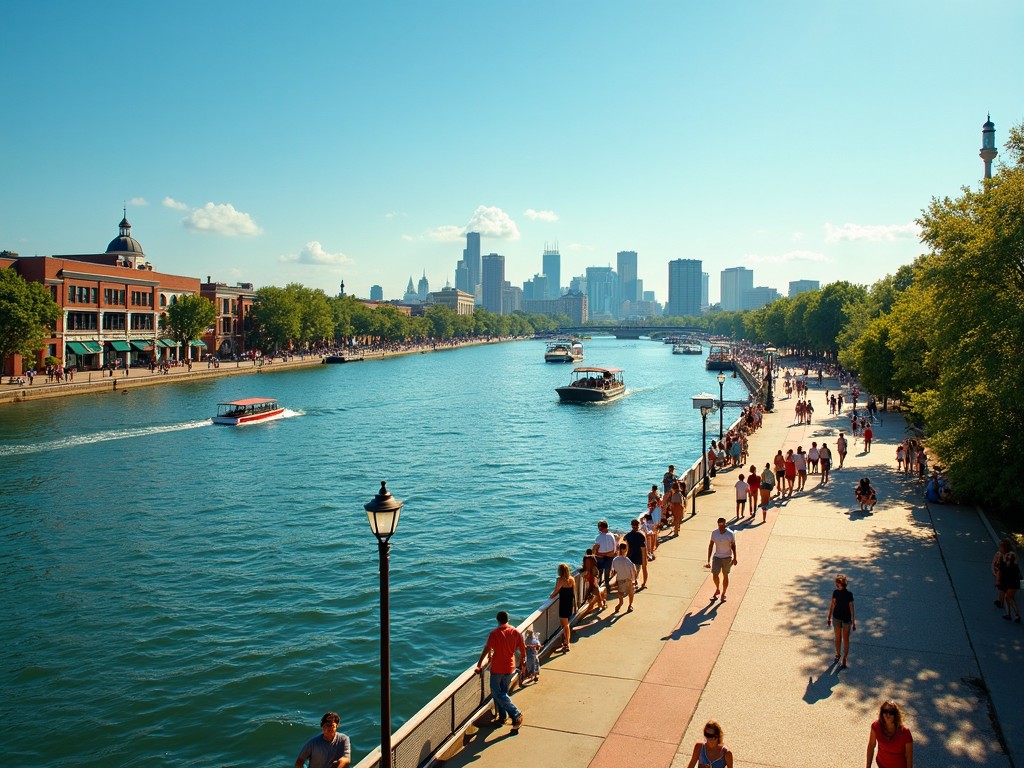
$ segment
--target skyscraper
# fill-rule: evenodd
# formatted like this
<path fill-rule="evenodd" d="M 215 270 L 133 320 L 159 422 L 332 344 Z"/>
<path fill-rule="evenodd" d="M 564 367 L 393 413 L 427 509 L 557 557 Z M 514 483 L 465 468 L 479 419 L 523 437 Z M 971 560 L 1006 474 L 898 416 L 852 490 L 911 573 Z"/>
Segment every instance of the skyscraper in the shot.
<path fill-rule="evenodd" d="M 482 256 L 481 295 L 481 302 L 484 310 L 495 314 L 502 314 L 502 300 L 505 281 L 505 269 L 504 256 L 496 253 L 492 253 Z"/>
<path fill-rule="evenodd" d="M 820 282 L 816 280 L 797 280 L 789 282 L 788 298 L 792 298 L 801 293 L 820 289 Z"/>
<path fill-rule="evenodd" d="M 706 310 L 710 307 L 709 296 L 709 272 L 702 272 L 701 281 L 701 307 L 702 311 Z"/>
<path fill-rule="evenodd" d="M 419 281 L 418 280 L 417 291 L 418 297 L 421 302 L 425 302 L 429 293 L 429 283 L 425 275 L 425 269 L 423 275 Z"/>
<path fill-rule="evenodd" d="M 637 273 L 637 253 L 633 251 L 619 251 L 617 255 L 618 295 L 618 301 L 620 305 L 626 302 L 634 303 L 638 301 L 640 296 Z"/>
<path fill-rule="evenodd" d="M 667 315 L 675 317 L 700 315 L 702 261 L 694 259 L 676 259 L 668 263 L 669 270 Z"/>
<path fill-rule="evenodd" d="M 378 285 L 372 285 L 370 289 L 370 301 L 383 301 L 383 290 L 382 286 Z"/>
<path fill-rule="evenodd" d="M 549 294 L 543 298 L 552 299 L 557 298 L 561 295 L 560 272 L 560 254 L 556 243 L 553 248 L 549 247 L 546 243 L 542 258 L 542 269 L 543 273 L 547 278 L 547 287 Z"/>
<path fill-rule="evenodd" d="M 609 267 L 586 267 L 586 294 L 588 298 L 588 305 L 591 318 L 609 319 L 617 315 L 617 282 L 615 272 Z"/>
<path fill-rule="evenodd" d="M 742 267 L 733 267 L 721 271 L 721 309 L 725 311 L 739 311 L 744 308 L 743 301 L 745 291 L 753 290 L 753 270 Z"/>
<path fill-rule="evenodd" d="M 469 232 L 466 234 L 467 242 L 467 246 L 464 250 L 463 255 L 463 260 L 466 265 L 469 285 L 468 286 L 467 292 L 480 295 L 482 281 L 481 252 L 480 234 L 476 232 Z"/>
<path fill-rule="evenodd" d="M 455 273 L 455 286 L 457 290 L 474 296 L 473 286 L 470 284 L 468 270 L 465 259 L 458 261 Z"/>

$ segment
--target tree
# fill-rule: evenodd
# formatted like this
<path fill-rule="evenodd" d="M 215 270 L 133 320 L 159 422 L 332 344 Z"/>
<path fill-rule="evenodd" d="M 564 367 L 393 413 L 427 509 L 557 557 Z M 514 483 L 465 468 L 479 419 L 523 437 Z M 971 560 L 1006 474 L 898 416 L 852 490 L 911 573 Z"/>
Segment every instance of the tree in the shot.
<path fill-rule="evenodd" d="M 168 307 L 162 319 L 163 327 L 170 337 L 177 341 L 183 347 L 187 349 L 192 341 L 199 340 L 215 321 L 216 315 L 216 308 L 213 302 L 199 295 L 194 294 L 180 297 L 177 302 Z"/>
<path fill-rule="evenodd" d="M 252 312 L 253 321 L 256 327 L 256 334 L 264 348 L 282 349 L 288 347 L 291 341 L 299 335 L 300 327 L 300 315 L 294 293 L 278 287 L 268 286 L 257 290 Z"/>
<path fill-rule="evenodd" d="M 61 315 L 61 310 L 43 285 L 25 280 L 12 269 L 0 269 L 0 362 L 13 355 L 30 357 L 43 348 L 45 338 L 51 335 L 51 330 Z"/>
<path fill-rule="evenodd" d="M 333 337 L 335 329 L 335 320 L 330 301 L 323 289 L 313 289 L 294 283 L 286 286 L 285 291 L 291 296 L 298 313 L 298 332 L 290 339 L 304 348 Z"/>

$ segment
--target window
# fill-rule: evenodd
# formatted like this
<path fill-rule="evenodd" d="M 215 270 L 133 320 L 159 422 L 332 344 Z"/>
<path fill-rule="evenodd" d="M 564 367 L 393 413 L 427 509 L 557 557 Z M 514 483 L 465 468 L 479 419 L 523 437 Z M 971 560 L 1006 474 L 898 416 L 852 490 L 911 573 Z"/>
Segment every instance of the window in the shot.
<path fill-rule="evenodd" d="M 154 328 L 153 314 L 133 313 L 131 316 L 131 330 L 153 330 Z"/>
<path fill-rule="evenodd" d="M 230 313 L 233 315 L 237 313 L 237 301 L 233 299 L 232 301 L 231 299 L 230 309 Z"/>
<path fill-rule="evenodd" d="M 53 285 L 47 287 L 50 293 L 52 299 L 55 303 L 57 300 L 57 286 Z"/>
<path fill-rule="evenodd" d="M 124 330 L 126 326 L 125 318 L 126 317 L 124 313 L 107 312 L 103 314 L 102 326 L 103 330 Z"/>
<path fill-rule="evenodd" d="M 229 317 L 224 317 L 222 320 L 222 324 L 221 328 L 223 334 L 231 334 L 232 319 Z"/>
<path fill-rule="evenodd" d="M 226 298 L 222 301 L 223 308 L 222 313 L 227 315 L 230 311 L 230 300 Z"/>
<path fill-rule="evenodd" d="M 68 285 L 68 296 L 67 301 L 70 303 L 75 303 L 76 299 L 76 287 L 73 285 Z"/>
<path fill-rule="evenodd" d="M 81 303 L 85 304 L 92 303 L 98 303 L 98 288 L 92 288 L 85 286 L 77 286 L 77 303 Z"/>
<path fill-rule="evenodd" d="M 97 314 L 92 312 L 68 312 L 67 319 L 66 330 L 97 330 Z"/>
<path fill-rule="evenodd" d="M 131 294 L 131 306 L 153 306 L 153 297 L 152 292 L 132 291 Z"/>
<path fill-rule="evenodd" d="M 104 289 L 104 304 L 112 306 L 125 306 L 125 290 L 113 289 Z"/>
<path fill-rule="evenodd" d="M 160 294 L 160 308 L 166 308 L 167 304 L 167 299 L 166 294 Z"/>

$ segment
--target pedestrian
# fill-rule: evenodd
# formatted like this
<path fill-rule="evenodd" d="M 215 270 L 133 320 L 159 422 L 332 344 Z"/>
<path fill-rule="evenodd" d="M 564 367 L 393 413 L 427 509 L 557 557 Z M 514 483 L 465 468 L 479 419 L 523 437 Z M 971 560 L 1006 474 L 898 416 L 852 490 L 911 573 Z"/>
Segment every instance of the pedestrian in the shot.
<path fill-rule="evenodd" d="M 539 655 L 542 645 L 540 639 L 534 630 L 530 629 L 524 633 L 524 642 L 526 650 L 525 672 L 522 681 L 523 684 L 539 680 Z"/>
<path fill-rule="evenodd" d="M 653 561 L 657 558 L 655 554 L 658 540 L 657 533 L 651 514 L 645 514 L 640 525 L 641 532 L 645 535 L 647 543 L 648 560 Z"/>
<path fill-rule="evenodd" d="M 599 577 L 604 583 L 605 589 L 609 587 L 611 563 L 616 551 L 616 538 L 609 532 L 607 520 L 601 519 L 597 525 L 599 533 L 595 539 L 594 546 L 594 552 L 599 570 Z"/>
<path fill-rule="evenodd" d="M 307 741 L 300 751 L 295 762 L 295 768 L 302 768 L 308 759 L 308 768 L 345 768 L 351 763 L 351 747 L 349 737 L 339 732 L 340 718 L 336 713 L 329 711 L 322 716 L 321 723 L 322 734 L 313 737 Z"/>
<path fill-rule="evenodd" d="M 994 603 L 996 608 L 1003 609 L 1005 595 L 1000 583 L 1000 569 L 1002 562 L 1005 557 L 1011 550 L 1011 543 L 1009 539 L 1003 538 L 1000 542 L 997 550 L 992 560 L 991 569 L 993 574 L 995 586 L 998 591 L 998 598 Z"/>
<path fill-rule="evenodd" d="M 733 768 L 733 756 L 731 752 L 724 744 L 724 734 L 720 725 L 715 720 L 708 720 L 704 726 L 703 731 L 704 740 L 694 744 L 690 762 L 688 764 L 687 768 Z"/>
<path fill-rule="evenodd" d="M 663 487 L 663 493 L 667 494 L 671 488 L 673 483 L 678 479 L 675 473 L 675 469 L 674 465 L 669 465 L 667 472 L 663 475 L 663 479 L 662 483 Z"/>
<path fill-rule="evenodd" d="M 870 768 L 877 747 L 878 753 L 875 764 L 880 768 L 913 768 L 913 742 L 911 732 L 903 723 L 903 715 L 898 705 L 893 700 L 886 700 L 880 707 L 878 719 L 871 724 L 866 766 Z"/>
<path fill-rule="evenodd" d="M 631 522 L 631 530 L 623 536 L 623 541 L 627 546 L 627 555 L 636 568 L 642 575 L 643 580 L 642 584 L 637 585 L 634 578 L 634 588 L 638 591 L 646 588 L 648 578 L 647 567 L 647 538 L 644 533 L 640 531 L 640 521 L 634 518 Z"/>
<path fill-rule="evenodd" d="M 873 507 L 877 502 L 877 494 L 874 488 L 872 487 L 868 478 L 864 477 L 859 482 L 855 490 L 855 496 L 860 505 L 860 511 L 873 512 Z"/>
<path fill-rule="evenodd" d="M 795 480 L 797 474 L 796 463 L 794 459 L 794 453 L 792 449 L 789 449 L 785 458 L 785 465 L 784 476 L 786 483 L 786 493 L 787 497 L 791 497 L 793 493 Z"/>
<path fill-rule="evenodd" d="M 1022 576 L 1016 553 L 1011 551 L 1007 553 L 1000 564 L 999 577 L 999 586 L 1004 598 L 1003 601 L 1007 611 L 1002 618 L 1021 623 L 1021 613 L 1016 601 L 1016 594 L 1021 584 Z"/>
<path fill-rule="evenodd" d="M 744 510 L 746 505 L 748 490 L 748 484 L 746 483 L 744 474 L 740 474 L 735 484 L 736 504 L 736 518 L 742 518 L 744 515 Z"/>
<path fill-rule="evenodd" d="M 847 587 L 848 581 L 846 575 L 840 574 L 835 579 L 836 588 L 833 592 L 828 611 L 827 626 L 834 627 L 835 641 L 835 654 L 834 663 L 839 663 L 841 658 L 841 668 L 846 669 L 850 645 L 850 633 L 855 630 L 856 625 L 855 620 L 854 597 Z"/>
<path fill-rule="evenodd" d="M 798 446 L 797 450 L 793 457 L 797 472 L 797 491 L 803 491 L 804 489 L 807 477 L 807 457 L 802 446 Z"/>
<path fill-rule="evenodd" d="M 819 459 L 821 471 L 821 486 L 828 482 L 830 475 L 832 460 L 831 450 L 828 448 L 827 443 L 823 443 L 819 451 Z"/>
<path fill-rule="evenodd" d="M 652 484 L 651 490 L 648 495 L 648 512 L 652 518 L 656 532 L 661 528 L 662 518 L 662 501 L 661 497 L 658 493 L 658 485 Z"/>
<path fill-rule="evenodd" d="M 839 457 L 839 464 L 838 469 L 842 469 L 847 455 L 848 443 L 844 432 L 840 431 L 839 435 L 836 441 L 837 452 Z"/>
<path fill-rule="evenodd" d="M 819 464 L 820 454 L 816 441 L 813 441 L 810 448 L 807 453 L 807 460 L 809 464 L 809 473 L 812 474 L 817 473 Z"/>
<path fill-rule="evenodd" d="M 618 603 L 613 612 L 618 612 L 621 608 L 625 597 L 628 595 L 628 605 L 627 612 L 633 611 L 634 585 L 636 578 L 636 567 L 626 555 L 628 548 L 626 542 L 621 542 L 618 547 L 619 553 L 612 562 L 612 569 L 615 574 Z"/>
<path fill-rule="evenodd" d="M 721 602 L 726 602 L 726 595 L 729 583 L 729 575 L 731 571 L 731 567 L 738 564 L 735 534 L 732 530 L 726 527 L 726 520 L 723 516 L 717 520 L 717 529 L 712 532 L 708 547 L 706 568 L 711 569 L 715 588 L 715 592 L 712 598 L 712 602 L 721 595 Z M 721 572 L 722 580 L 720 585 L 719 576 Z"/>
<path fill-rule="evenodd" d="M 512 675 L 517 668 L 515 656 L 517 650 L 520 655 L 520 664 L 525 664 L 526 650 L 522 635 L 514 627 L 510 626 L 508 613 L 502 610 L 495 615 L 498 625 L 489 635 L 476 666 L 476 673 L 481 674 L 485 666 L 485 660 L 489 660 L 490 668 L 490 689 L 496 708 L 495 725 L 503 725 L 508 717 L 512 718 L 512 732 L 517 732 L 523 723 L 523 714 L 510 699 L 509 692 Z"/>
<path fill-rule="evenodd" d="M 592 549 L 588 548 L 582 562 L 581 573 L 587 585 L 586 595 L 589 605 L 582 611 L 585 613 L 596 608 L 598 610 L 605 608 L 605 602 L 604 595 L 601 589 L 599 580 L 600 572 Z"/>
<path fill-rule="evenodd" d="M 864 443 L 865 452 L 870 452 L 871 448 L 871 444 L 873 437 L 873 431 L 870 425 L 865 425 L 862 430 Z"/>
<path fill-rule="evenodd" d="M 562 627 L 563 639 L 560 649 L 565 652 L 570 652 L 571 631 L 569 622 L 575 611 L 575 582 L 571 574 L 569 564 L 561 563 L 557 568 L 557 580 L 553 591 L 548 599 L 558 598 L 558 614 Z"/>
<path fill-rule="evenodd" d="M 896 451 L 896 455 L 897 471 L 902 473 L 903 469 L 905 450 L 904 444 L 901 442 L 897 447 Z"/>
<path fill-rule="evenodd" d="M 777 481 L 777 497 L 781 498 L 785 489 L 785 474 L 786 460 L 781 449 L 779 449 L 773 460 L 775 474 Z"/>
<path fill-rule="evenodd" d="M 762 472 L 760 489 L 761 505 L 763 512 L 763 521 L 766 522 L 766 518 L 767 510 L 771 502 L 771 498 L 776 484 L 776 479 L 771 467 L 771 463 L 766 463 Z"/>
<path fill-rule="evenodd" d="M 747 492 L 749 508 L 749 514 L 751 518 L 755 517 L 757 504 L 758 504 L 761 479 L 757 474 L 756 470 L 756 466 L 752 465 L 750 469 L 750 473 L 747 479 Z"/>

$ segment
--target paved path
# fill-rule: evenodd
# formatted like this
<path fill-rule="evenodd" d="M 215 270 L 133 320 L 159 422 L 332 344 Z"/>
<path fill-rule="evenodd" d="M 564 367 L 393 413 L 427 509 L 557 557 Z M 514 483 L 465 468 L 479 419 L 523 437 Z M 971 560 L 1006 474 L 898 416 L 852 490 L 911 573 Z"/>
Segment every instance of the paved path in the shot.
<path fill-rule="evenodd" d="M 714 588 L 704 564 L 710 532 L 719 515 L 733 519 L 736 470 L 720 473 L 677 538 L 664 540 L 651 567 L 650 587 L 637 596 L 634 613 L 614 614 L 611 607 L 575 629 L 572 651 L 546 660 L 539 683 L 514 694 L 526 717 L 521 733 L 483 727 L 468 734 L 465 748 L 446 762 L 445 766 L 675 767 L 685 767 L 706 719 L 720 721 L 737 766 L 863 766 L 869 726 L 883 697 L 900 701 L 914 735 L 917 766 L 1014 766 L 996 736 L 998 722 L 1018 766 L 1024 766 L 1024 705 L 1021 694 L 1024 627 L 1003 621 L 994 607 L 989 562 L 996 546 L 973 509 L 947 506 L 930 509 L 923 503 L 923 486 L 895 472 L 895 446 L 904 436 L 902 417 L 893 414 L 878 428 L 871 453 L 852 443 L 845 467 L 823 488 L 812 474 L 803 493 L 769 511 L 767 523 L 736 522 L 738 553 L 726 604 L 710 601 Z M 811 389 L 820 413 L 813 425 L 792 425 L 794 401 L 783 399 L 751 442 L 751 457 L 760 469 L 778 450 L 825 441 L 834 450 L 834 437 L 849 421 L 821 418 L 822 390 Z M 824 623 L 835 574 L 847 573 L 859 620 L 847 670 L 833 664 L 833 633 Z M 873 515 L 858 512 L 852 485 L 868 474 L 881 497 Z"/>

